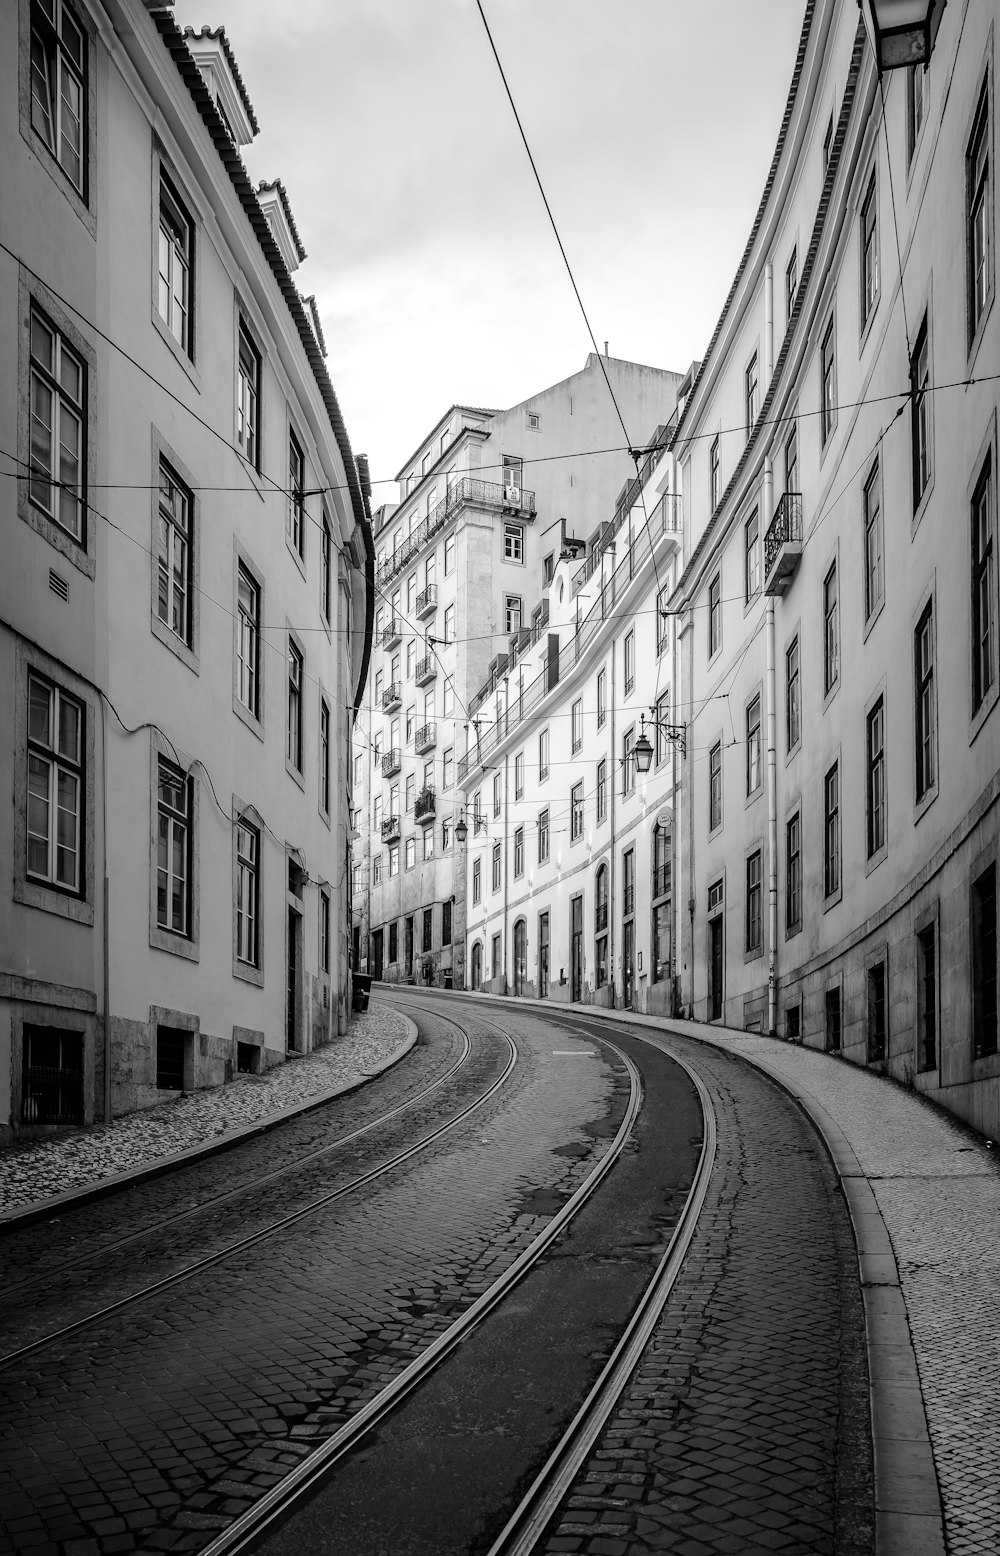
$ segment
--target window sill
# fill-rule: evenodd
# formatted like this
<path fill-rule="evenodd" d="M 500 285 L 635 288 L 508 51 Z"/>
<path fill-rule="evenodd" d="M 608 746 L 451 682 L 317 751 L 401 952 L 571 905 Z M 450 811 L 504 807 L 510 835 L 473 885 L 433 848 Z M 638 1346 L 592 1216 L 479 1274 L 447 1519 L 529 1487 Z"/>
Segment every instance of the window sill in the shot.
<path fill-rule="evenodd" d="M 825 913 L 837 905 L 841 903 L 843 895 L 843 889 L 841 885 L 837 890 L 825 897 L 823 901 L 823 912 Z"/>
<path fill-rule="evenodd" d="M 14 902 L 93 927 L 95 920 L 95 913 L 93 903 L 50 886 L 21 876 L 16 876 L 13 885 Z"/>
<path fill-rule="evenodd" d="M 970 746 L 974 743 L 997 703 L 1000 692 L 1000 677 L 995 676 L 994 683 L 973 715 L 971 721 L 969 741 Z"/>
<path fill-rule="evenodd" d="M 200 674 L 200 663 L 196 652 L 165 624 L 157 613 L 151 616 L 151 630 L 154 636 L 162 644 L 196 676 Z"/>
<path fill-rule="evenodd" d="M 933 465 L 928 479 L 917 503 L 911 521 L 911 543 L 915 536 L 928 506 L 930 498 L 934 488 L 935 474 Z"/>
<path fill-rule="evenodd" d="M 888 853 L 888 844 L 886 843 L 866 860 L 865 871 L 866 877 L 870 875 L 887 859 Z"/>
<path fill-rule="evenodd" d="M 286 548 L 304 580 L 306 579 L 306 571 L 304 557 L 296 548 L 292 539 L 289 533 L 286 524 L 285 535 L 285 540 Z M 302 521 L 303 525 L 308 521 L 303 513 Z"/>
<path fill-rule="evenodd" d="M 264 738 L 264 729 L 262 721 L 250 711 L 244 703 L 234 694 L 232 704 L 234 713 L 257 738 L 263 742 Z"/>
<path fill-rule="evenodd" d="M 885 591 L 883 587 L 883 592 L 879 601 L 866 619 L 864 624 L 862 638 L 863 643 L 867 642 L 870 633 L 880 617 L 885 606 Z"/>
<path fill-rule="evenodd" d="M 177 363 L 185 373 L 198 393 L 201 394 L 202 386 L 201 375 L 197 370 L 191 357 L 169 329 L 154 305 L 151 311 L 151 321 L 161 339 L 171 353 Z"/>
<path fill-rule="evenodd" d="M 792 760 L 800 753 L 802 745 L 801 735 L 793 746 L 786 751 L 785 762 L 786 768 Z"/>
<path fill-rule="evenodd" d="M 934 782 L 927 790 L 915 803 L 914 814 L 914 826 L 919 822 L 937 798 L 939 792 L 938 783 Z"/>
<path fill-rule="evenodd" d="M 154 924 L 149 929 L 149 944 L 153 948 L 196 963 L 200 960 L 200 948 L 197 942 L 186 937 L 164 929 Z"/>
<path fill-rule="evenodd" d="M 294 766 L 294 765 L 286 756 L 285 761 L 285 770 L 302 792 L 305 792 L 305 780 L 304 773 Z"/>
<path fill-rule="evenodd" d="M 745 796 L 744 805 L 744 809 L 748 810 L 762 799 L 764 791 L 762 781 L 748 794 Z"/>
<path fill-rule="evenodd" d="M 262 967 L 256 967 L 233 957 L 233 977 L 238 980 L 260 988 L 264 987 L 264 972 Z"/>
<path fill-rule="evenodd" d="M 763 959 L 763 945 L 751 950 L 745 950 L 743 956 L 744 965 L 753 961 Z"/>
<path fill-rule="evenodd" d="M 18 509 L 20 516 L 36 533 L 56 550 L 75 568 L 92 580 L 96 578 L 96 556 L 93 543 L 85 547 L 59 525 L 55 520 L 34 505 L 27 496 L 27 483 L 19 482 L 21 490 L 19 494 Z M 91 524 L 90 531 L 95 527 Z"/>
<path fill-rule="evenodd" d="M 840 688 L 841 681 L 838 671 L 838 676 L 824 696 L 821 713 L 825 715 L 836 696 Z"/>

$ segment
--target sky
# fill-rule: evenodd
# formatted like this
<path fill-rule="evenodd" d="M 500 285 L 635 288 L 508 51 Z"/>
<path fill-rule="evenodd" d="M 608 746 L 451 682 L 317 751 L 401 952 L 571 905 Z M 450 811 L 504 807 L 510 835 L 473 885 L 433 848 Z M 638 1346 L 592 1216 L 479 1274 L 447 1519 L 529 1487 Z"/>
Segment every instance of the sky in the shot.
<path fill-rule="evenodd" d="M 210 0 L 176 0 L 180 25 L 224 25 L 262 130 L 243 155 L 253 180 L 282 178 L 308 258 L 294 275 L 301 292 L 317 296 L 328 350 L 328 365 L 354 449 L 369 455 L 376 505 L 397 495 L 388 482 L 451 403 L 509 407 L 580 369 L 592 348 L 474 0 Z M 614 355 L 682 372 L 705 352 L 745 245 L 778 135 L 804 10 L 804 0 L 482 0 L 484 10 L 598 345 Z"/>

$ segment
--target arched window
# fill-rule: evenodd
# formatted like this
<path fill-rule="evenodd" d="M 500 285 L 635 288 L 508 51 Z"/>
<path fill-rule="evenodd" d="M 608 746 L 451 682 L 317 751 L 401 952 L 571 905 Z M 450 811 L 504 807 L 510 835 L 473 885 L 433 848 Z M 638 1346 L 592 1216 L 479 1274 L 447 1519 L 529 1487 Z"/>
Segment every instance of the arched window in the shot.
<path fill-rule="evenodd" d="M 525 919 L 521 918 L 514 924 L 514 992 L 515 996 L 524 995 L 525 987 L 527 956 L 527 927 Z"/>
<path fill-rule="evenodd" d="M 597 870 L 595 888 L 595 987 L 599 989 L 608 982 L 608 946 L 609 940 L 608 929 L 609 907 L 609 872 L 607 864 L 601 864 Z"/>
<path fill-rule="evenodd" d="M 476 941 L 472 947 L 471 964 L 471 985 L 474 990 L 480 990 L 482 986 L 482 956 L 483 950 L 481 941 Z"/>

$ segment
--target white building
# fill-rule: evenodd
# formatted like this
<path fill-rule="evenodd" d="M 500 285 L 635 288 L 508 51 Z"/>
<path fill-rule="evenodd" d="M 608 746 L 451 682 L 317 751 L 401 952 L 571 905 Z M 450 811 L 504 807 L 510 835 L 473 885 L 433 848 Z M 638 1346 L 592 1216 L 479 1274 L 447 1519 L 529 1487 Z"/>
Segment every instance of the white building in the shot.
<path fill-rule="evenodd" d="M 280 1060 L 342 1031 L 346 1023 L 349 737 L 370 631 L 363 566 L 371 548 L 363 492 L 323 356 L 318 321 L 291 278 L 304 253 L 281 184 L 252 189 L 239 154 L 257 123 L 224 32 L 183 35 L 168 10 L 125 0 L 104 7 L 88 0 L 3 0 L 0 72 L 0 339 L 7 368 L 0 396 L 5 565 L 0 575 L 0 707 L 8 736 L 0 754 L 0 1135 L 53 1124 L 89 1122 Z"/>

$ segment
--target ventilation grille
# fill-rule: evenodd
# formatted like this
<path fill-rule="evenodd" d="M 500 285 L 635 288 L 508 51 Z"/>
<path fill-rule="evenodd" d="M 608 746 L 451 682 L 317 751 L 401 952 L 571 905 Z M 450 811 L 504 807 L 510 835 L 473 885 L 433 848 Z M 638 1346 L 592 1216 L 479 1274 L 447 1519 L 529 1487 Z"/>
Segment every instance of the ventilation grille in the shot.
<path fill-rule="evenodd" d="M 67 581 L 60 575 L 50 568 L 49 573 L 49 588 L 57 597 L 64 601 L 68 600 L 69 587 Z"/>

